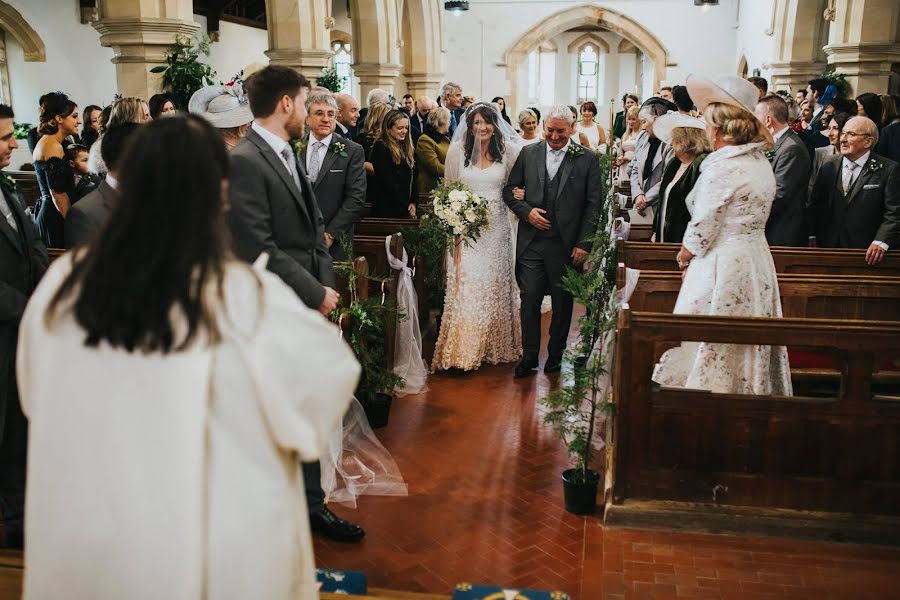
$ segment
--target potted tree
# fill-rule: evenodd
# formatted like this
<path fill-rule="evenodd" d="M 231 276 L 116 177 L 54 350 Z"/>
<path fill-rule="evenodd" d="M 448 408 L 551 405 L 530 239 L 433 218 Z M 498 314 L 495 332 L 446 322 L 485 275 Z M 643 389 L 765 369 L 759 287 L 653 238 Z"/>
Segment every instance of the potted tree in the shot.
<path fill-rule="evenodd" d="M 581 272 L 570 268 L 562 280 L 562 285 L 574 298 L 576 302 L 587 307 L 586 313 L 578 319 L 579 335 L 577 344 L 566 352 L 568 363 L 572 365 L 572 371 L 561 386 L 539 401 L 548 409 L 543 420 L 552 426 L 563 441 L 575 465 L 562 473 L 566 510 L 575 514 L 592 514 L 596 509 L 597 490 L 600 479 L 599 471 L 594 468 L 595 441 L 598 433 L 598 419 L 602 414 L 614 412 L 615 405 L 611 401 L 609 379 L 610 357 L 608 352 L 615 329 L 617 315 L 615 277 L 617 262 L 616 248 L 610 232 L 610 222 L 618 213 L 617 202 L 609 187 L 608 154 L 600 158 L 604 189 L 604 205 L 599 212 L 595 234 L 592 240 L 592 250 Z"/>

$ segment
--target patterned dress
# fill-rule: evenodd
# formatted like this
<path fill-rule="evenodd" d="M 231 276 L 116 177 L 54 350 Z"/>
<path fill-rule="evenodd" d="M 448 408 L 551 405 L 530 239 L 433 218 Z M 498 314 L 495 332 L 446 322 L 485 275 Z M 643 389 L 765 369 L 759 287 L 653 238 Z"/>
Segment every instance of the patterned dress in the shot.
<path fill-rule="evenodd" d="M 501 196 L 508 173 L 515 161 L 517 151 L 511 147 L 502 160 L 482 170 L 474 166 L 462 167 L 462 150 L 459 144 L 453 144 L 448 152 L 445 174 L 448 179 L 461 181 L 487 201 L 489 208 L 488 223 L 477 242 L 459 246 L 458 266 L 452 252 L 447 258 L 446 294 L 441 326 L 432 364 L 433 371 L 454 368 L 473 371 L 485 362 L 494 364 L 518 361 L 521 356 L 521 330 L 519 312 L 520 303 L 519 292 L 514 276 L 513 236 L 508 215 L 509 211 Z"/>
<path fill-rule="evenodd" d="M 765 226 L 775 194 L 775 179 L 760 143 L 737 146 L 727 146 L 709 155 L 701 167 L 701 175 L 685 203 L 692 217 L 683 239 L 683 245 L 695 255 L 688 268 L 674 310 L 675 314 L 721 315 L 748 317 L 782 317 L 782 310 L 775 267 L 765 236 Z M 780 346 L 748 345 L 696 342 L 686 342 L 664 353 L 654 371 L 653 380 L 662 385 L 731 393 L 792 395 L 792 387 L 786 347 Z"/>

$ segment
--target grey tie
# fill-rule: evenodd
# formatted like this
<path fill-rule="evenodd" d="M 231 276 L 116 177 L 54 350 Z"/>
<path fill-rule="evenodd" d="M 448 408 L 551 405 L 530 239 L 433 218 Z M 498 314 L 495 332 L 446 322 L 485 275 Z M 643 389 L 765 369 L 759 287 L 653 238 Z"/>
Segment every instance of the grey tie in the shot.
<path fill-rule="evenodd" d="M 321 151 L 325 144 L 321 141 L 317 141 L 312 144 L 311 152 L 312 152 L 310 159 L 308 174 L 311 181 L 316 182 L 323 161 Z"/>
<path fill-rule="evenodd" d="M 14 231 L 18 232 L 18 226 L 14 216 L 11 208 L 4 194 L 0 191 L 0 212 Z"/>
<path fill-rule="evenodd" d="M 849 193 L 851 187 L 854 181 L 855 172 L 860 166 L 855 162 L 845 160 L 844 164 L 843 177 L 842 183 L 845 194 Z"/>
<path fill-rule="evenodd" d="M 288 144 L 282 149 L 281 154 L 287 163 L 288 169 L 296 184 L 299 192 L 302 188 L 302 187 L 296 164 L 296 158 L 292 150 L 292 147 Z"/>

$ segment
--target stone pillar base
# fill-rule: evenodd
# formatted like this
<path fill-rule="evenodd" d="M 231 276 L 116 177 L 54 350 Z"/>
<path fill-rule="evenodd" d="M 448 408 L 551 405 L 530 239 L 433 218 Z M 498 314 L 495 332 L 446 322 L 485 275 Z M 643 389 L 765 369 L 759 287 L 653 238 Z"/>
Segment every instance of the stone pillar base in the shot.
<path fill-rule="evenodd" d="M 426 96 L 433 99 L 437 97 L 440 91 L 444 75 L 443 73 L 432 73 L 410 72 L 404 74 L 408 92 L 415 98 L 422 96 Z"/>
<path fill-rule="evenodd" d="M 399 77 L 401 69 L 401 65 L 397 64 L 383 64 L 360 63 L 352 65 L 354 73 L 359 80 L 361 103 L 364 103 L 366 97 L 371 90 L 377 88 L 387 90 L 393 94 L 397 77 Z"/>
<path fill-rule="evenodd" d="M 146 19 L 125 17 L 123 18 L 104 18 L 92 24 L 100 34 L 100 41 L 102 46 L 114 48 L 114 56 L 112 61 L 116 66 L 118 92 L 124 96 L 132 96 L 147 99 L 160 91 L 161 76 L 149 72 L 151 68 L 165 64 L 167 55 L 171 52 L 178 36 L 193 36 L 200 27 L 196 22 L 173 19 Z"/>
<path fill-rule="evenodd" d="M 888 43 L 843 43 L 829 45 L 824 47 L 829 66 L 834 68 L 837 72 L 845 74 L 852 87 L 854 97 L 866 91 L 882 95 L 888 92 L 889 82 L 892 72 L 892 64 L 900 62 L 900 45 Z"/>
<path fill-rule="evenodd" d="M 770 91 L 786 90 L 794 94 L 799 90 L 807 88 L 809 80 L 820 77 L 826 69 L 826 64 L 822 62 L 809 62 L 792 61 L 788 62 L 774 62 L 767 66 L 771 69 L 770 86 Z"/>
<path fill-rule="evenodd" d="M 330 66 L 333 52 L 324 50 L 305 48 L 280 48 L 278 49 L 271 49 L 265 52 L 266 56 L 270 59 L 270 64 L 286 66 L 293 68 L 306 77 L 315 85 L 316 80 L 322 75 L 322 70 Z"/>

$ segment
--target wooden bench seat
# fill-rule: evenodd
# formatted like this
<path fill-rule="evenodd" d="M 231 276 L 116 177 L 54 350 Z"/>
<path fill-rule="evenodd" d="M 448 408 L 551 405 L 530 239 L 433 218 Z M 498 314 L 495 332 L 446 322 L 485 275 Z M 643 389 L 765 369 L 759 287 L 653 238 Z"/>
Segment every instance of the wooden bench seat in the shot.
<path fill-rule="evenodd" d="M 41 196 L 39 185 L 37 181 L 37 177 L 35 171 L 5 171 L 6 174 L 10 176 L 16 181 L 28 207 L 33 208 L 36 202 Z"/>

